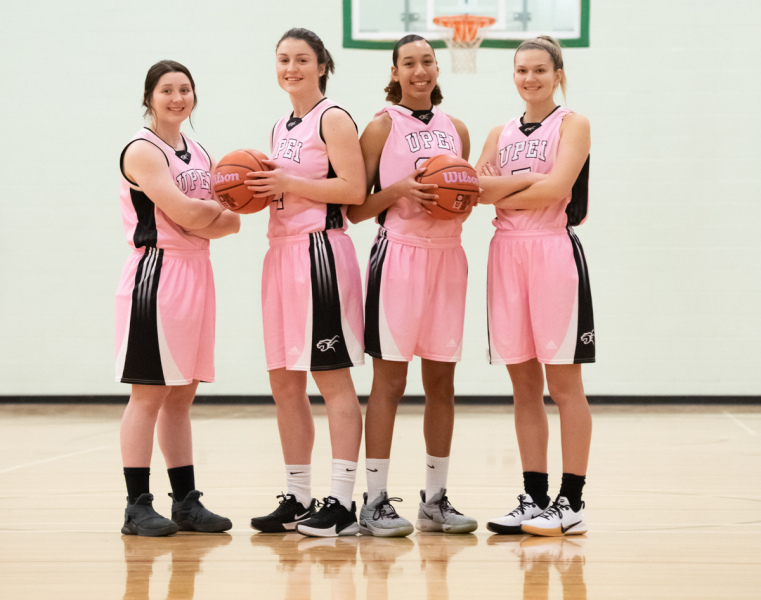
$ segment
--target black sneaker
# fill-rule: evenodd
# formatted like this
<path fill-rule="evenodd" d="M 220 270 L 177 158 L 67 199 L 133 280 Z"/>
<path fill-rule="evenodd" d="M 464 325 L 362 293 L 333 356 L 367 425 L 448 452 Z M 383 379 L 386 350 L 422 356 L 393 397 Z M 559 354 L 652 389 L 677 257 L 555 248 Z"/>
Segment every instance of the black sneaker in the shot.
<path fill-rule="evenodd" d="M 355 535 L 360 532 L 356 514 L 356 504 L 352 502 L 350 512 L 334 497 L 330 496 L 325 498 L 321 509 L 312 517 L 297 524 L 296 531 L 306 536 L 321 537 L 331 537 Z"/>
<path fill-rule="evenodd" d="M 125 521 L 120 533 L 127 535 L 136 535 L 152 537 L 158 537 L 171 535 L 177 532 L 179 528 L 176 523 L 158 514 L 154 509 L 152 505 L 153 495 L 149 493 L 143 493 L 137 499 L 134 504 L 130 504 L 128 499 L 127 507 L 125 510 Z"/>
<path fill-rule="evenodd" d="M 172 511 L 172 519 L 177 525 L 180 531 L 191 531 L 209 533 L 219 533 L 231 529 L 232 525 L 231 520 L 211 512 L 199 501 L 203 493 L 197 490 L 192 490 L 186 496 L 184 500 L 177 502 L 172 494 L 168 495 L 173 498 Z"/>
<path fill-rule="evenodd" d="M 279 507 L 274 511 L 268 515 L 263 517 L 256 517 L 251 519 L 251 527 L 264 533 L 279 533 L 295 530 L 298 523 L 307 520 L 315 514 L 317 501 L 313 498 L 308 508 L 299 502 L 293 494 L 281 494 L 276 497 L 281 499 Z"/>

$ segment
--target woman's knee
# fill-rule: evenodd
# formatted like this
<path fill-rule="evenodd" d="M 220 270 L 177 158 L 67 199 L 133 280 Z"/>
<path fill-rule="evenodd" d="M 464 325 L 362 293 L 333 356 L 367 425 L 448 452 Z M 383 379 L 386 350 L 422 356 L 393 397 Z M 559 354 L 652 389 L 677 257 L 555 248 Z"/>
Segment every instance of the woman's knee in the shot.
<path fill-rule="evenodd" d="M 454 376 L 456 364 L 429 360 L 422 360 L 422 368 L 423 384 L 426 396 L 426 402 L 430 401 L 439 401 L 449 403 L 453 402 L 454 396 Z"/>
<path fill-rule="evenodd" d="M 375 359 L 373 363 L 374 367 L 372 386 L 371 399 L 382 399 L 385 401 L 398 403 L 401 399 L 406 389 L 408 363 L 404 362 L 397 362 Z"/>
<path fill-rule="evenodd" d="M 283 369 L 270 372 L 270 383 L 273 396 L 276 403 L 286 402 L 295 399 L 299 401 L 303 400 L 306 395 L 306 377 L 305 373 L 299 372 L 290 372 Z"/>
<path fill-rule="evenodd" d="M 129 404 L 132 409 L 150 413 L 158 413 L 171 394 L 172 388 L 165 386 L 133 385 L 132 392 L 129 399 Z"/>
<path fill-rule="evenodd" d="M 582 404 L 586 406 L 587 402 L 583 387 L 579 365 L 556 365 L 547 367 L 547 381 L 549 393 L 554 403 L 560 406 L 564 406 L 574 404 Z"/>

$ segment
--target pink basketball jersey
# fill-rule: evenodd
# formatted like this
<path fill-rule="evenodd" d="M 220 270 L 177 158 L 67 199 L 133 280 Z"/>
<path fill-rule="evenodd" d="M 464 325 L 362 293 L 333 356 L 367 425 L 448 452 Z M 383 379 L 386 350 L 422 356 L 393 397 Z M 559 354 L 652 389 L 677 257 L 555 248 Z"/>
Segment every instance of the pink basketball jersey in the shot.
<path fill-rule="evenodd" d="M 326 111 L 334 108 L 345 110 L 325 97 L 302 118 L 295 118 L 292 113 L 280 119 L 274 127 L 271 142 L 271 158 L 278 166 L 299 177 L 310 179 L 322 179 L 335 177 L 327 152 L 327 147 L 322 136 L 322 117 Z M 282 198 L 271 202 L 268 237 L 293 236 L 335 229 L 345 230 L 348 224 L 346 217 L 346 205 L 324 203 L 291 193 L 285 193 Z"/>
<path fill-rule="evenodd" d="M 401 105 L 393 105 L 383 108 L 376 116 L 387 113 L 393 122 L 381 155 L 376 192 L 391 185 L 414 172 L 426 159 L 438 155 L 447 154 L 462 156 L 462 142 L 452 120 L 436 106 L 430 111 L 413 111 Z M 452 220 L 437 220 L 429 215 L 415 203 L 403 197 L 377 217 L 376 221 L 385 228 L 398 234 L 428 238 L 447 238 L 460 236 L 465 215 Z"/>
<path fill-rule="evenodd" d="M 498 140 L 497 165 L 502 175 L 511 175 L 523 172 L 549 173 L 555 164 L 560 136 L 559 132 L 562 121 L 572 110 L 558 107 L 540 123 L 523 123 L 522 117 L 515 118 L 506 124 Z M 559 229 L 580 224 L 586 219 L 588 195 L 589 158 L 586 162 L 573 188 L 571 195 L 552 205 L 540 209 L 520 210 L 496 209 L 497 217 L 493 222 L 498 229 L 511 230 L 540 230 Z"/>
<path fill-rule="evenodd" d="M 120 160 L 120 168 L 122 177 L 120 197 L 123 221 L 128 243 L 133 249 L 144 247 L 153 247 L 171 250 L 200 250 L 209 248 L 209 241 L 188 234 L 165 214 L 145 193 L 137 189 L 136 183 L 127 179 L 124 170 L 124 155 L 128 147 L 139 140 L 145 140 L 159 148 L 164 153 L 174 183 L 182 193 L 191 198 L 208 200 L 212 198 L 210 183 L 211 159 L 204 149 L 197 143 L 183 135 L 185 151 L 176 151 L 148 128 L 142 128 L 132 139 L 123 150 Z"/>

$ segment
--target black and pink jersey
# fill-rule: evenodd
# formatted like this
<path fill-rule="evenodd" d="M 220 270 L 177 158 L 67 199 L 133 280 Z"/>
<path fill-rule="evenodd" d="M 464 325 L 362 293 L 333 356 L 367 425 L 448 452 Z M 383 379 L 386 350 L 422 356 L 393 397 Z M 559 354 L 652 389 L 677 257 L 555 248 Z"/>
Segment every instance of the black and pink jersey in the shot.
<path fill-rule="evenodd" d="M 122 176 L 120 199 L 123 221 L 128 243 L 133 249 L 149 247 L 171 250 L 195 250 L 208 249 L 209 241 L 186 233 L 182 228 L 173 221 L 142 191 L 138 189 L 137 183 L 127 179 L 124 170 L 124 156 L 128 147 L 136 142 L 153 144 L 164 153 L 173 180 L 180 191 L 190 198 L 208 200 L 212 198 L 210 173 L 211 167 L 211 159 L 205 150 L 197 143 L 183 135 L 185 149 L 178 152 L 148 128 L 142 128 L 123 149 L 120 159 L 120 168 Z"/>
<path fill-rule="evenodd" d="M 496 161 L 501 175 L 512 175 L 525 172 L 548 174 L 555 164 L 560 138 L 560 127 L 564 118 L 573 112 L 569 109 L 558 107 L 540 123 L 523 123 L 522 117 L 515 118 L 506 124 L 499 137 Z M 543 208 L 527 210 L 519 210 L 496 208 L 497 217 L 494 221 L 496 228 L 506 230 L 549 230 L 579 225 L 586 219 L 588 202 L 589 157 L 586 162 L 569 196 L 554 204 Z"/>

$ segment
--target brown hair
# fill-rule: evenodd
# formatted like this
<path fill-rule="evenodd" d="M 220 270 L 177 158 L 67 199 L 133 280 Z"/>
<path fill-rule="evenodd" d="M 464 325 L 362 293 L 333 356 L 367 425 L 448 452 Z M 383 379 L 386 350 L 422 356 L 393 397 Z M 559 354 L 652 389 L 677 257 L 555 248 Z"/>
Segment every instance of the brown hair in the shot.
<path fill-rule="evenodd" d="M 326 93 L 327 82 L 329 75 L 335 71 L 335 65 L 331 55 L 320 38 L 313 31 L 303 28 L 293 28 L 284 33 L 277 43 L 276 48 L 286 39 L 295 39 L 305 41 L 315 53 L 319 65 L 325 65 L 325 72 L 319 79 L 319 88 L 322 94 Z"/>
<path fill-rule="evenodd" d="M 154 115 L 152 104 L 152 95 L 160 80 L 165 74 L 177 72 L 185 74 L 189 79 L 194 96 L 194 101 L 193 110 L 198 102 L 194 80 L 188 69 L 183 65 L 175 61 L 169 60 L 162 60 L 151 66 L 146 76 L 144 87 L 144 96 L 142 105 L 146 108 L 144 116 Z"/>
<path fill-rule="evenodd" d="M 548 36 L 538 36 L 538 37 L 525 40 L 517 47 L 515 55 L 524 50 L 538 49 L 546 51 L 551 57 L 555 71 L 564 69 L 564 65 L 560 43 L 555 38 Z M 564 71 L 562 72 L 559 84 L 565 100 L 567 81 Z"/>
<path fill-rule="evenodd" d="M 392 59 L 393 64 L 396 68 L 400 49 L 404 45 L 416 41 L 425 41 L 430 47 L 430 43 L 423 37 L 415 34 L 410 34 L 400 39 L 396 44 L 393 50 Z M 386 93 L 386 100 L 395 104 L 400 104 L 402 97 L 402 92 L 400 83 L 392 79 L 384 90 Z M 439 105 L 443 99 L 443 95 L 440 88 L 437 83 L 431 93 L 431 101 L 432 105 Z M 435 57 L 435 52 L 431 46 L 431 49 Z"/>

